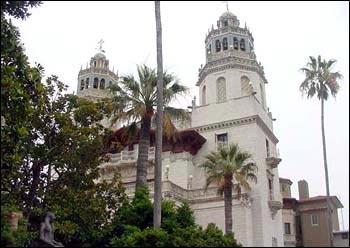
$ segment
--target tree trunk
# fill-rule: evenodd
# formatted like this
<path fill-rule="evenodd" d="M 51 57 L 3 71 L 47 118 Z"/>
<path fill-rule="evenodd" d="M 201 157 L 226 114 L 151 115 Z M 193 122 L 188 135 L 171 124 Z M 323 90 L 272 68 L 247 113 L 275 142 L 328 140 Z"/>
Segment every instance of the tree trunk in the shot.
<path fill-rule="evenodd" d="M 232 232 L 232 176 L 231 178 L 227 178 L 225 175 L 225 179 L 224 198 L 225 216 L 225 233 L 227 234 L 231 234 Z"/>
<path fill-rule="evenodd" d="M 42 170 L 43 164 L 43 162 L 35 161 L 34 160 L 32 167 L 33 177 L 31 185 L 29 191 L 27 205 L 27 211 L 30 212 L 32 207 L 34 206 L 34 203 L 37 191 L 39 186 L 40 180 L 40 175 Z"/>
<path fill-rule="evenodd" d="M 162 49 L 162 30 L 161 26 L 160 5 L 160 1 L 155 1 L 155 7 L 156 29 L 157 51 L 157 103 L 156 126 L 156 139 L 155 162 L 155 169 L 154 176 L 155 174 L 154 193 L 154 203 L 153 222 L 154 228 L 160 228 L 161 224 L 161 207 L 162 185 L 162 131 L 163 109 L 163 72 Z"/>
<path fill-rule="evenodd" d="M 331 247 L 333 247 L 333 230 L 332 219 L 331 210 L 330 195 L 329 186 L 328 169 L 327 164 L 326 145 L 325 137 L 324 124 L 324 100 L 321 96 L 321 120 L 322 136 L 323 152 L 324 166 L 326 183 L 327 203 L 327 222 L 329 234 L 330 244 Z"/>
<path fill-rule="evenodd" d="M 146 113 L 141 122 L 140 138 L 139 142 L 138 157 L 137 164 L 136 185 L 136 189 L 140 188 L 139 187 L 147 185 L 147 177 L 148 157 L 150 138 L 151 115 L 150 113 Z"/>

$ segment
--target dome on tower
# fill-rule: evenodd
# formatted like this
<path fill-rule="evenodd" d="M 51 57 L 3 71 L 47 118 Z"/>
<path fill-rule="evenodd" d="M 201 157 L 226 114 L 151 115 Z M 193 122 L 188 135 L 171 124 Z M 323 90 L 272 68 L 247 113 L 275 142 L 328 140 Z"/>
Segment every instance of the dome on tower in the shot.
<path fill-rule="evenodd" d="M 98 58 L 106 59 L 106 56 L 102 53 L 100 52 L 96 54 L 95 53 L 94 58 L 100 59 Z"/>
<path fill-rule="evenodd" d="M 232 18 L 236 17 L 232 12 L 228 11 L 224 12 L 220 17 L 220 19 L 227 18 Z"/>

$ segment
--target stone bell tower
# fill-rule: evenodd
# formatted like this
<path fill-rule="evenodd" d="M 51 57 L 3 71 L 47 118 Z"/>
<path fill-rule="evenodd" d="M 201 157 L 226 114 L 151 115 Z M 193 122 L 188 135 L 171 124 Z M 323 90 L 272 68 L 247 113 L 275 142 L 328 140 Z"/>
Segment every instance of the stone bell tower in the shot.
<path fill-rule="evenodd" d="M 99 45 L 98 52 L 90 59 L 90 63 L 86 66 L 85 70 L 81 68 L 78 74 L 77 96 L 90 100 L 95 102 L 104 98 L 110 97 L 107 87 L 114 84 L 117 84 L 118 80 L 118 74 L 114 73 L 114 70 L 109 70 L 109 61 L 104 54 L 105 52 L 102 48 L 103 40 L 100 40 Z M 100 122 L 103 126 L 112 128 L 113 130 L 117 129 L 120 125 L 120 123 L 117 123 L 111 126 L 111 121 L 105 118 Z"/>
<path fill-rule="evenodd" d="M 196 164 L 200 164 L 206 154 L 230 143 L 238 143 L 240 148 L 251 153 L 258 168 L 257 174 L 257 183 L 251 182 L 251 190 L 247 192 L 250 204 L 244 206 L 235 200 L 233 204 L 233 230 L 238 240 L 245 246 L 283 246 L 282 217 L 281 213 L 282 203 L 279 187 L 278 165 L 281 160 L 278 156 L 276 145 L 278 141 L 273 132 L 273 120 L 272 115 L 267 106 L 265 91 L 265 86 L 268 82 L 265 77 L 263 68 L 257 60 L 254 51 L 254 40 L 252 34 L 246 26 L 240 28 L 240 23 L 236 15 L 227 10 L 219 18 L 216 27 L 212 26 L 205 39 L 206 65 L 199 69 L 199 77 L 196 84 L 199 88 L 199 106 L 193 105 L 191 127 L 200 133 L 207 141 L 199 152 L 194 160 Z M 196 212 L 196 217 L 204 227 L 207 223 L 214 222 L 224 229 L 224 218 L 220 221 L 218 216 L 221 212 L 203 208 Z M 202 188 L 205 182 L 205 173 L 196 166 L 193 173 L 193 188 Z"/>
<path fill-rule="evenodd" d="M 103 39 L 99 43 L 99 50 L 90 60 L 90 64 L 85 67 L 87 68 L 79 70 L 78 78 L 77 95 L 94 101 L 107 97 L 109 96 L 106 89 L 109 85 L 116 84 L 119 76 L 109 69 L 109 61 L 106 57 L 102 48 Z"/>

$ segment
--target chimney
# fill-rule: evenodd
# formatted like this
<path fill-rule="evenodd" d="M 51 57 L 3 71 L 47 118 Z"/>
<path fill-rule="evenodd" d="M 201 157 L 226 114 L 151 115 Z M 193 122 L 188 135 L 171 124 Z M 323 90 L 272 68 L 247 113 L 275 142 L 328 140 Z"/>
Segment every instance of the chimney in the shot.
<path fill-rule="evenodd" d="M 298 186 L 299 196 L 299 200 L 306 199 L 310 198 L 309 197 L 309 193 L 308 184 L 306 180 L 301 180 L 299 181 L 298 182 Z"/>

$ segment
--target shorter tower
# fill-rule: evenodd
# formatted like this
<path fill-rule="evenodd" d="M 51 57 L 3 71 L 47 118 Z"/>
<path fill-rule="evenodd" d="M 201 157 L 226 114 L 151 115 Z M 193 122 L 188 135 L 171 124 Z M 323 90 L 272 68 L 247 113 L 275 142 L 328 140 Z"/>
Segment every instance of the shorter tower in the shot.
<path fill-rule="evenodd" d="M 90 60 L 90 65 L 85 68 L 79 71 L 78 78 L 77 95 L 91 100 L 96 101 L 100 99 L 108 97 L 108 94 L 106 88 L 111 85 L 117 83 L 118 79 L 118 75 L 109 69 L 109 61 L 104 54 L 104 50 L 102 50 L 102 45 L 100 44 L 99 52 L 93 56 Z"/>

